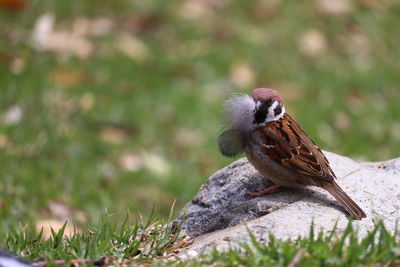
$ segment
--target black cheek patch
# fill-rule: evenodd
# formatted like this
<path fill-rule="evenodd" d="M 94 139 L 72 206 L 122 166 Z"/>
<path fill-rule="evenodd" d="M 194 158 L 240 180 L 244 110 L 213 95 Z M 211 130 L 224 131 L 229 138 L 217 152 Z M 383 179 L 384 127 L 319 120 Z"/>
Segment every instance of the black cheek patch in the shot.
<path fill-rule="evenodd" d="M 280 114 L 282 111 L 281 105 L 278 104 L 276 108 L 275 106 L 274 113 L 275 117 L 276 116 Z"/>
<path fill-rule="evenodd" d="M 254 117 L 254 122 L 258 124 L 260 124 L 264 122 L 266 118 L 267 114 L 267 112 L 263 110 L 257 110 Z"/>
<path fill-rule="evenodd" d="M 270 99 L 267 101 L 262 103 L 258 109 L 256 110 L 254 118 L 254 122 L 258 124 L 264 123 L 265 120 L 267 116 L 268 112 L 268 108 L 272 105 L 273 101 Z"/>

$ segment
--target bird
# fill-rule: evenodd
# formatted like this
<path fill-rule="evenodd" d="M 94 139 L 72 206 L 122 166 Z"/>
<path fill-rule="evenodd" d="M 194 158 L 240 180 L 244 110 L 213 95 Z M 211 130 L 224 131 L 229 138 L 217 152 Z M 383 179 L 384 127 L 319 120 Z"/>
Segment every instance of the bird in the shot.
<path fill-rule="evenodd" d="M 251 96 L 246 94 L 234 94 L 225 103 L 225 130 L 218 135 L 218 146 L 222 156 L 234 157 L 244 152 L 248 160 L 258 172 L 271 181 L 273 185 L 257 192 L 250 192 L 245 195 L 252 197 L 259 197 L 273 192 L 280 187 L 286 187 L 317 186 L 327 191 L 343 206 L 353 219 L 359 220 L 366 217 L 365 213 L 342 189 L 336 181 L 337 177 L 331 168 L 328 160 L 322 151 L 291 116 L 286 112 L 283 100 L 278 92 L 269 88 L 257 88 L 252 91 Z"/>

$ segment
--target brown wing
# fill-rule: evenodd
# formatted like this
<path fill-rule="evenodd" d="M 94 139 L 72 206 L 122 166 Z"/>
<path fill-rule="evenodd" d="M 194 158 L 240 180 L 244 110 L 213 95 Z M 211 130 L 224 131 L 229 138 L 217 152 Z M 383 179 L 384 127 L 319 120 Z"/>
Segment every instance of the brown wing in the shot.
<path fill-rule="evenodd" d="M 327 159 L 318 147 L 289 115 L 285 114 L 282 119 L 269 123 L 261 129 L 262 135 L 265 138 L 261 144 L 269 158 L 280 165 L 298 173 L 304 175 L 319 178 L 329 182 L 336 178 L 334 173 L 330 167 Z"/>

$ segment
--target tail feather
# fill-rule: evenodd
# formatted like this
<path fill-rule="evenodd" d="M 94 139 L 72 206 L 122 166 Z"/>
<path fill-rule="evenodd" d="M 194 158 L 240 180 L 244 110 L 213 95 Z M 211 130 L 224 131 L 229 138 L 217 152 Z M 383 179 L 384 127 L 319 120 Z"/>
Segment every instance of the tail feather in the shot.
<path fill-rule="evenodd" d="M 340 203 L 346 210 L 354 219 L 361 219 L 366 217 L 365 213 L 350 197 L 341 189 L 339 185 L 334 182 L 328 186 L 324 186 L 324 189 L 328 191 L 336 200 L 340 202 Z"/>

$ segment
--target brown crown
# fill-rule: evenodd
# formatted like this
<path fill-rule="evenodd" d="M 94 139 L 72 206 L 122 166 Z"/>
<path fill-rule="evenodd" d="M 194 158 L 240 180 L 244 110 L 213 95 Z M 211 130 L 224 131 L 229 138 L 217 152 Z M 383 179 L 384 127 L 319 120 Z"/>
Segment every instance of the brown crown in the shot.
<path fill-rule="evenodd" d="M 269 88 L 257 88 L 253 90 L 252 94 L 252 98 L 256 101 L 266 102 L 267 101 L 270 99 L 278 100 L 283 106 L 283 102 L 282 99 L 277 91 L 274 90 Z"/>

